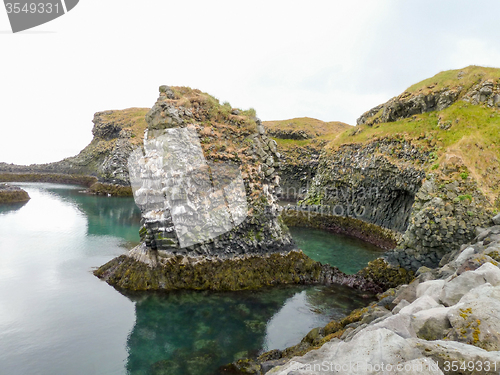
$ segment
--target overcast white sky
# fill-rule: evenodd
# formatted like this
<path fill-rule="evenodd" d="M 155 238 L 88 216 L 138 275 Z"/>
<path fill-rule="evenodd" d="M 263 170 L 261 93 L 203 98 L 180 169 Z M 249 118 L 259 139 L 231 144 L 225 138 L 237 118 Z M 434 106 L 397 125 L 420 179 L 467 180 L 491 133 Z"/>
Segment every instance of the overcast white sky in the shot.
<path fill-rule="evenodd" d="M 362 113 L 400 93 L 409 86 L 442 70 L 462 68 L 471 64 L 500 67 L 500 0 L 403 0 L 257 1 L 81 0 L 67 15 L 23 33 L 11 34 L 6 12 L 0 8 L 1 79 L 0 84 L 0 161 L 24 164 L 55 161 L 76 154 L 91 141 L 92 116 L 97 111 L 135 107 L 151 107 L 157 98 L 159 85 L 183 85 L 200 89 L 241 108 L 254 107 L 262 121 L 308 116 L 327 121 L 338 120 L 353 124 Z"/>

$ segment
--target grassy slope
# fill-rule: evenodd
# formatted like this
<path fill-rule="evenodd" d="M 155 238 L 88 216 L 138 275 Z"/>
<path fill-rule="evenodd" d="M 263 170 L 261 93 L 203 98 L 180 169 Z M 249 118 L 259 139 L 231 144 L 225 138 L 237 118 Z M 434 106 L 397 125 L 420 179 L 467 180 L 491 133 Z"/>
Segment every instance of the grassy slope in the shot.
<path fill-rule="evenodd" d="M 145 120 L 145 116 L 149 109 L 150 108 L 127 108 L 129 109 L 109 111 L 111 112 L 109 114 L 103 115 L 103 119 L 114 122 L 114 123 L 122 128 L 122 129 L 130 131 L 132 135 L 130 140 L 132 144 L 137 145 L 142 145 L 144 132 L 147 127 L 147 124 Z"/>
<path fill-rule="evenodd" d="M 292 131 L 301 130 L 314 137 L 323 136 L 328 134 L 337 133 L 349 127 L 349 125 L 341 122 L 324 122 L 317 119 L 306 117 L 299 118 L 277 121 L 265 121 L 264 125 L 268 131 L 272 132 L 276 130 Z"/>
<path fill-rule="evenodd" d="M 451 106 L 441 111 L 429 112 L 395 122 L 378 124 L 374 126 L 361 125 L 352 130 L 348 130 L 339 135 L 338 138 L 329 143 L 327 149 L 334 150 L 342 144 L 357 143 L 365 143 L 382 137 L 403 137 L 424 149 L 434 151 L 434 160 L 423 168 L 430 170 L 435 170 L 442 167 L 451 156 L 458 156 L 473 178 L 474 177 L 485 194 L 489 197 L 492 202 L 497 198 L 500 192 L 500 111 L 485 106 L 473 105 L 460 100 Z M 448 82 L 449 72 L 440 73 L 441 83 Z M 437 82 L 431 79 L 411 87 L 417 88 L 430 82 Z M 445 124 L 451 127 L 447 130 L 442 129 L 438 124 Z"/>
<path fill-rule="evenodd" d="M 500 69 L 496 68 L 488 68 L 477 66 L 469 66 L 462 69 L 443 71 L 430 78 L 424 80 L 409 87 L 405 92 L 414 93 L 421 91 L 424 95 L 428 91 L 437 91 L 446 88 L 451 88 L 461 86 L 465 89 L 470 88 L 480 80 L 497 80 L 500 76 Z"/>
<path fill-rule="evenodd" d="M 313 137 L 310 139 L 303 139 L 299 140 L 289 139 L 283 139 L 271 136 L 278 144 L 280 149 L 286 151 L 298 147 L 322 145 L 338 136 L 341 132 L 352 128 L 352 126 L 341 122 L 331 121 L 333 122 L 324 122 L 320 120 L 307 117 L 286 120 L 274 121 L 264 121 L 263 123 L 266 129 L 270 133 L 276 130 L 293 131 L 302 130 Z"/>

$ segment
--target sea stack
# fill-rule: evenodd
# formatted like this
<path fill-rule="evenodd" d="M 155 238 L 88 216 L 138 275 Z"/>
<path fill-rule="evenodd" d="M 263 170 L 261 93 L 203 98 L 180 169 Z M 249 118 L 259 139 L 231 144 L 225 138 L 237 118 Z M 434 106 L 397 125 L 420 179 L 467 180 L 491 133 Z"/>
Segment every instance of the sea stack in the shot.
<path fill-rule="evenodd" d="M 117 257 L 95 271 L 95 275 L 118 288 L 134 290 L 210 289 L 217 290 L 236 290 L 285 283 L 304 283 L 317 280 L 321 272 L 321 265 L 313 261 L 296 248 L 289 232 L 279 216 L 276 192 L 279 186 L 279 155 L 275 141 L 267 137 L 263 126 L 253 110 L 244 111 L 232 108 L 229 103 L 219 104 L 218 100 L 207 94 L 190 88 L 161 86 L 159 99 L 146 115 L 147 128 L 144 137 L 144 146 L 132 152 L 128 162 L 130 179 L 135 199 L 142 212 L 141 243 L 127 254 Z"/>

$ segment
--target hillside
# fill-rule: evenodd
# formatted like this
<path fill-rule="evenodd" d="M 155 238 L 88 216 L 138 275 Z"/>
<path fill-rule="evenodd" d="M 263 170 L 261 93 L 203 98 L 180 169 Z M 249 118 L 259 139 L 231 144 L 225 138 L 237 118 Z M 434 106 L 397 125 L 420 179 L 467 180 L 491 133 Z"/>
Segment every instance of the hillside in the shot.
<path fill-rule="evenodd" d="M 366 112 L 358 119 L 356 128 L 347 130 L 329 142 L 319 162 L 318 172 L 303 203 L 337 208 L 335 213 L 350 216 L 403 233 L 403 240 L 391 261 L 415 270 L 424 265 L 435 267 L 444 255 L 475 237 L 475 228 L 489 225 L 491 215 L 500 209 L 500 69 L 473 67 L 458 70 L 446 71 L 412 86 L 400 95 Z"/>

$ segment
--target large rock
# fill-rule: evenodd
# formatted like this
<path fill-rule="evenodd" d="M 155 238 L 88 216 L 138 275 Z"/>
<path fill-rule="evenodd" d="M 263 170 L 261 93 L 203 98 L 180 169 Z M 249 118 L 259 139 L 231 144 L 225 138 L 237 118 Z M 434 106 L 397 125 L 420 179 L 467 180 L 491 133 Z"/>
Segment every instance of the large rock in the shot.
<path fill-rule="evenodd" d="M 288 229 L 280 219 L 276 196 L 279 180 L 275 166 L 279 156 L 274 143 L 267 137 L 260 121 L 251 114 L 233 114 L 233 110 L 207 94 L 186 88 L 168 88 L 162 86 L 158 100 L 146 115 L 147 127 L 144 142 L 144 149 L 138 148 L 129 155 L 129 173 L 135 199 L 142 213 L 141 244 L 127 254 L 110 261 L 94 273 L 116 287 L 137 290 L 202 289 L 235 290 L 282 283 L 320 282 L 322 276 L 322 266 L 308 258 L 295 248 Z M 110 137 L 116 132 L 111 126 L 102 129 L 101 136 Z"/>
<path fill-rule="evenodd" d="M 486 263 L 476 270 L 466 272 L 456 277 L 445 283 L 441 291 L 439 298 L 444 305 L 449 306 L 453 305 L 459 302 L 462 297 L 472 289 L 485 283 L 489 283 L 495 286 L 500 284 L 500 269 L 490 263 Z"/>
<path fill-rule="evenodd" d="M 12 203 L 25 202 L 30 199 L 28 193 L 19 187 L 5 184 L 0 184 L 0 204 Z"/>
<path fill-rule="evenodd" d="M 488 283 L 479 286 L 463 296 L 459 303 L 449 309 L 448 316 L 452 329 L 447 336 L 448 339 L 466 343 L 482 348 L 489 351 L 500 351 L 500 286 L 493 286 Z"/>
<path fill-rule="evenodd" d="M 296 357 L 283 366 L 277 366 L 266 374 L 287 375 L 291 373 L 296 374 L 330 374 L 334 371 L 348 375 L 389 373 L 397 375 L 396 365 L 418 359 L 422 357 L 421 353 L 400 336 L 384 328 L 367 332 L 363 335 L 358 335 L 349 342 L 336 341 L 326 344 L 320 349 L 308 353 L 302 357 Z M 381 365 L 390 365 L 390 371 L 386 366 L 383 371 Z"/>
<path fill-rule="evenodd" d="M 492 218 L 492 222 L 493 221 L 495 225 L 500 225 L 500 214 L 498 214 Z"/>

